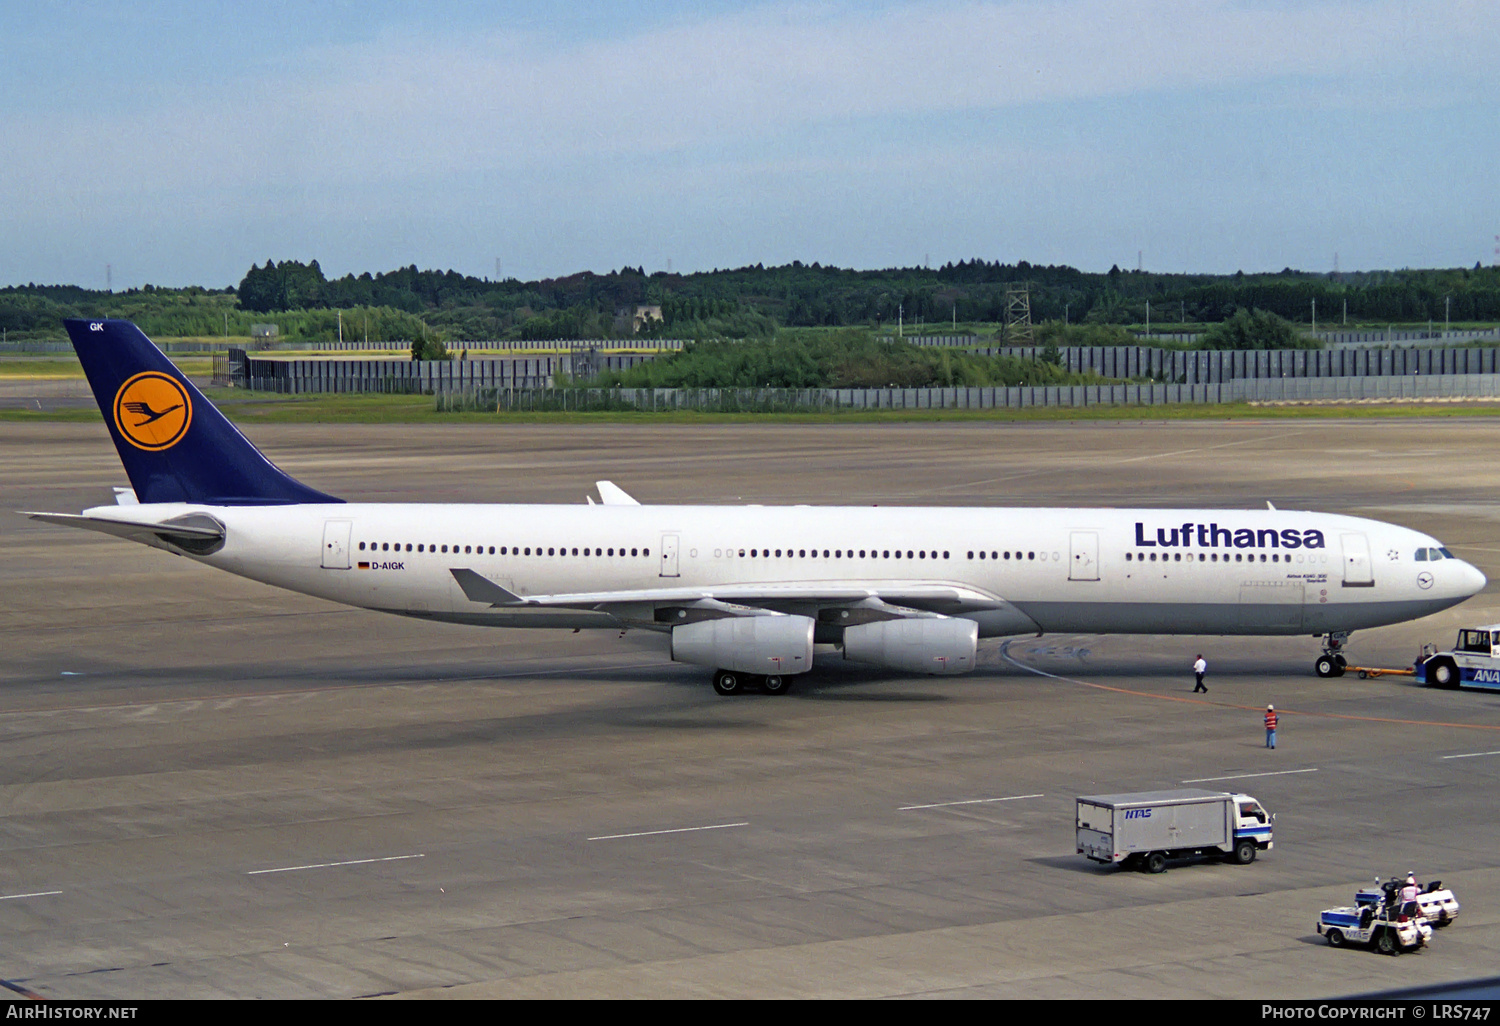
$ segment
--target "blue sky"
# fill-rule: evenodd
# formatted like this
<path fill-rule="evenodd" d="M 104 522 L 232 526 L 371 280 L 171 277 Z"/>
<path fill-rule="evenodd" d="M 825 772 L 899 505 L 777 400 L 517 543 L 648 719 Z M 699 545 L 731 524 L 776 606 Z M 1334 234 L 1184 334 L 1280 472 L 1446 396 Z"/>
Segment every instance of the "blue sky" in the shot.
<path fill-rule="evenodd" d="M 103 287 L 108 263 L 116 286 L 237 283 L 253 261 L 317 258 L 329 275 L 419 266 L 530 278 L 629 266 L 684 271 L 795 260 L 874 268 L 981 257 L 1106 269 L 1113 263 L 1166 271 L 1332 269 L 1436 266 L 1493 263 L 1500 226 L 1500 5 L 1487 0 L 1036 0 L 912 3 L 323 3 L 20 3 L 0 5 L 0 285 L 37 281 Z"/>

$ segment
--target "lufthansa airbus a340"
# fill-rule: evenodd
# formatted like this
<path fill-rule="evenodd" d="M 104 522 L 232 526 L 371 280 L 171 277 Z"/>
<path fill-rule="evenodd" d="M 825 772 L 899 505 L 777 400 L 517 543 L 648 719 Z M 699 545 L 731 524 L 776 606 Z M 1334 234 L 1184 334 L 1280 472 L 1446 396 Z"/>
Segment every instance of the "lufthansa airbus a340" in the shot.
<path fill-rule="evenodd" d="M 856 661 L 913 673 L 954 674 L 973 669 L 978 639 L 1053 632 L 1320 636 L 1326 640 L 1315 670 L 1324 677 L 1341 675 L 1348 633 L 1421 617 L 1460 603 L 1485 587 L 1484 574 L 1424 533 L 1363 518 L 1303 511 L 1036 508 L 643 506 L 610 482 L 598 483 L 601 502 L 573 505 L 366 504 L 345 502 L 297 482 L 272 464 L 127 320 L 69 320 L 68 330 L 131 483 L 112 504 L 74 514 L 34 513 L 33 518 L 141 542 L 267 584 L 375 611 L 481 626 L 632 629 L 662 634 L 674 660 L 712 668 L 715 690 L 727 695 L 753 686 L 778 695 L 811 666 L 816 645 Z"/>

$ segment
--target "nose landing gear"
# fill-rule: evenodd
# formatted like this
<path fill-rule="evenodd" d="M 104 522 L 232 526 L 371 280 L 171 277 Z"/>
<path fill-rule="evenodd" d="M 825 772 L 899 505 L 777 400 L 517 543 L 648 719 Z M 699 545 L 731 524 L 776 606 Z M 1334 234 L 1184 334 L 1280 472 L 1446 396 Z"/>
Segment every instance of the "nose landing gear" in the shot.
<path fill-rule="evenodd" d="M 1323 636 L 1324 642 L 1323 652 L 1315 662 L 1315 672 L 1319 678 L 1333 678 L 1343 676 L 1348 663 L 1343 651 L 1349 636 L 1349 632 L 1334 632 Z"/>

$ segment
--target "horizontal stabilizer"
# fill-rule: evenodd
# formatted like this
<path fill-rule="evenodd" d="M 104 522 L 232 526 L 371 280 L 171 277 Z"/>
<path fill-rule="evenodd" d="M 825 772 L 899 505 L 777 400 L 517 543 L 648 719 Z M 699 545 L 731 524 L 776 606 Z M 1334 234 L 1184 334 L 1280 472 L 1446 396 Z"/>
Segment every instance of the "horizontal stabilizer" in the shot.
<path fill-rule="evenodd" d="M 207 514 L 191 513 L 154 523 L 92 515 L 34 512 L 24 513 L 33 520 L 98 532 L 159 547 L 166 547 L 162 543 L 199 555 L 208 555 L 222 547 L 226 536 L 225 525 Z"/>

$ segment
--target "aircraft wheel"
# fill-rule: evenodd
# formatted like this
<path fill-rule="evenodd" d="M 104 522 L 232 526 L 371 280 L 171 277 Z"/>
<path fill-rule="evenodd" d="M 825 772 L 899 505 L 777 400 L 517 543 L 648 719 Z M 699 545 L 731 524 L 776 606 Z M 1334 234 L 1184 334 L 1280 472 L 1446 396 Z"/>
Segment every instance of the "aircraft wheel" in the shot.
<path fill-rule="evenodd" d="M 1331 678 L 1339 676 L 1340 672 L 1338 665 L 1332 656 L 1326 655 L 1319 657 L 1315 663 L 1315 672 L 1318 677 L 1323 678 Z"/>
<path fill-rule="evenodd" d="M 791 678 L 779 675 L 767 675 L 762 682 L 762 690 L 769 695 L 784 695 L 790 690 Z"/>
<path fill-rule="evenodd" d="M 721 696 L 729 696 L 741 693 L 744 689 L 744 683 L 741 675 L 731 671 L 719 670 L 714 673 L 712 681 L 714 690 Z"/>

